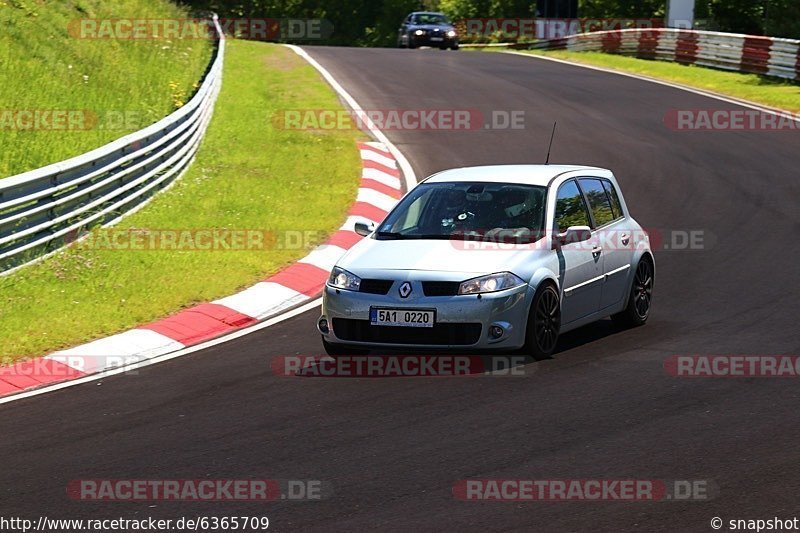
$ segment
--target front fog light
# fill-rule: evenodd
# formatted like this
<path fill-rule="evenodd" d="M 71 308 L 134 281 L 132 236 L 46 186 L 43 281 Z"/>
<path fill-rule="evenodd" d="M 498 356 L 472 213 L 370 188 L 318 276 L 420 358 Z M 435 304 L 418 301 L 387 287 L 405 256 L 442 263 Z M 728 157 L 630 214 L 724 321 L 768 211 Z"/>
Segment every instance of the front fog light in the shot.
<path fill-rule="evenodd" d="M 492 325 L 489 329 L 489 336 L 493 339 L 498 339 L 503 336 L 504 332 L 504 330 L 501 326 L 497 325 Z"/>
<path fill-rule="evenodd" d="M 329 333 L 329 328 L 327 319 L 325 317 L 321 317 L 318 322 L 318 328 L 321 333 L 325 334 Z"/>

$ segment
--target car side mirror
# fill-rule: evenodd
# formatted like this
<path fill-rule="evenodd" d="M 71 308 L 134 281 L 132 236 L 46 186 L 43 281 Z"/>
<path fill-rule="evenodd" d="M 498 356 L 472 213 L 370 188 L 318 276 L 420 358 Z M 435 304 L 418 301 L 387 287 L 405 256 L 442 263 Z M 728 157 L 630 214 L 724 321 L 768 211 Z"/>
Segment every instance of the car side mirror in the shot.
<path fill-rule="evenodd" d="M 354 230 L 358 235 L 366 237 L 372 234 L 375 230 L 375 224 L 371 222 L 370 223 L 362 222 L 356 222 L 354 226 Z"/>
<path fill-rule="evenodd" d="M 565 232 L 557 235 L 556 238 L 559 244 L 562 245 L 577 243 L 587 241 L 591 239 L 591 230 L 589 226 L 570 226 Z"/>

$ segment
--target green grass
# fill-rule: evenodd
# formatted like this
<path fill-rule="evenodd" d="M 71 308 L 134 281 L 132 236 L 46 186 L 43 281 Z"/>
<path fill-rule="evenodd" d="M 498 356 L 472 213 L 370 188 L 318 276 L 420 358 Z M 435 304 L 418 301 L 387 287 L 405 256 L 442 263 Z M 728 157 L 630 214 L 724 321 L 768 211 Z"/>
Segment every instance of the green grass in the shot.
<path fill-rule="evenodd" d="M 184 103 L 192 95 L 210 60 L 213 44 L 207 39 L 170 40 L 160 39 L 85 39 L 75 29 L 81 19 L 163 19 L 186 18 L 188 11 L 165 0 L 0 0 L 0 112 L 6 113 L 0 123 L 0 179 L 78 155 L 152 123 L 165 116 Z M 57 110 L 85 110 L 90 118 L 85 129 L 67 131 L 60 129 L 21 129 L 9 113 L 44 109 Z"/>
<path fill-rule="evenodd" d="M 339 227 L 356 192 L 360 175 L 360 161 L 355 142 L 363 135 L 357 130 L 316 132 L 283 130 L 273 126 L 272 114 L 281 109 L 342 109 L 336 95 L 313 69 L 287 48 L 262 43 L 230 40 L 226 54 L 223 86 L 208 133 L 190 170 L 175 186 L 155 198 L 145 209 L 125 220 L 115 228 L 188 229 L 211 228 L 318 231 L 320 238 Z M 61 254 L 0 279 L 0 358 L 10 359 L 38 355 L 127 329 L 172 313 L 191 304 L 222 297 L 252 283 L 307 253 L 308 249 L 279 249 L 223 251 L 144 251 L 102 250 L 73 245 Z"/>
<path fill-rule="evenodd" d="M 647 60 L 597 52 L 539 51 L 530 51 L 528 53 L 613 69 L 619 71 L 638 74 L 710 91 L 724 95 L 794 112 L 800 111 L 800 85 L 791 81 L 756 75 L 722 71 L 704 67 L 651 60 Z"/>

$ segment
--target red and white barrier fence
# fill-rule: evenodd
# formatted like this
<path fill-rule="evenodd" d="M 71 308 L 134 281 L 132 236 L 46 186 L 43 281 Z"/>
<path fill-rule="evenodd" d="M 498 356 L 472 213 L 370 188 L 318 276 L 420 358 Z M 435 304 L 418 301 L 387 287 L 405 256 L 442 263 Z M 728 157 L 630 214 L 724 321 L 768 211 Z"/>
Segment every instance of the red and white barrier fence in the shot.
<path fill-rule="evenodd" d="M 800 81 L 800 41 L 788 39 L 704 31 L 653 28 L 649 29 L 629 29 L 584 33 L 561 38 L 537 42 L 528 48 L 544 50 L 598 51 L 648 59 L 654 59 L 771 76 Z"/>

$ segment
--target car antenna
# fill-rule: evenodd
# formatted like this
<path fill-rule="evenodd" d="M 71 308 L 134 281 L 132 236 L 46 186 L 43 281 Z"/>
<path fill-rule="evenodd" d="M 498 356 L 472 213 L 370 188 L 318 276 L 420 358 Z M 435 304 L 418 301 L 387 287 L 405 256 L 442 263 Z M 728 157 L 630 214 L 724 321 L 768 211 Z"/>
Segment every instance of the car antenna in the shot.
<path fill-rule="evenodd" d="M 557 123 L 558 122 L 554 121 L 553 129 L 552 131 L 546 159 L 545 165 L 549 165 L 550 154 Z"/>

